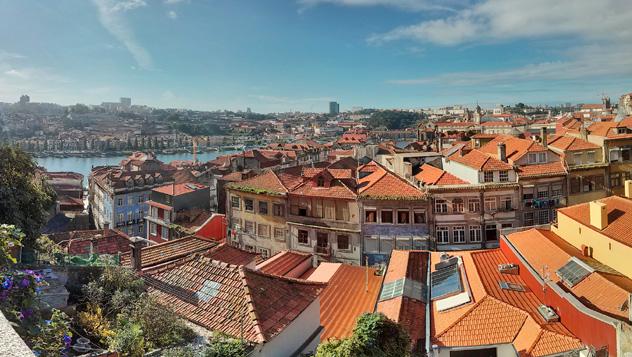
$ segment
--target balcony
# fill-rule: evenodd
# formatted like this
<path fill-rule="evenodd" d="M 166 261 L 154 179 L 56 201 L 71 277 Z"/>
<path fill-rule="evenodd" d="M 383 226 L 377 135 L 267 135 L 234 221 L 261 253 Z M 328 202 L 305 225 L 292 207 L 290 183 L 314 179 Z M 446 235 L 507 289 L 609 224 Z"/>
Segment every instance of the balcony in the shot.
<path fill-rule="evenodd" d="M 314 248 L 314 252 L 319 255 L 328 256 L 332 255 L 331 254 L 331 248 L 328 246 L 324 247 L 316 246 Z"/>

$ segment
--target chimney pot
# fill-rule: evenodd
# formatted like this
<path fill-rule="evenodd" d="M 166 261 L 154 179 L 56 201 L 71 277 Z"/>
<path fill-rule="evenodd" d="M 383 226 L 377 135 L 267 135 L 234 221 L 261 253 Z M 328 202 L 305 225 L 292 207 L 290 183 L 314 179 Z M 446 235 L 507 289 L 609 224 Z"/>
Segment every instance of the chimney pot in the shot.
<path fill-rule="evenodd" d="M 548 147 L 547 136 L 547 129 L 546 127 L 542 127 L 541 130 L 541 143 L 544 148 L 546 148 Z"/>
<path fill-rule="evenodd" d="M 144 242 L 142 238 L 138 237 L 130 237 L 131 245 L 130 243 L 131 251 L 131 261 L 132 269 L 137 272 L 141 271 L 142 267 L 142 258 L 141 251 Z"/>
<path fill-rule="evenodd" d="M 505 143 L 501 142 L 497 144 L 498 150 L 498 158 L 500 161 L 507 162 L 506 151 L 506 147 Z"/>
<path fill-rule="evenodd" d="M 589 203 L 590 224 L 600 230 L 602 230 L 607 227 L 608 223 L 607 206 L 605 203 L 597 201 L 593 201 Z"/>

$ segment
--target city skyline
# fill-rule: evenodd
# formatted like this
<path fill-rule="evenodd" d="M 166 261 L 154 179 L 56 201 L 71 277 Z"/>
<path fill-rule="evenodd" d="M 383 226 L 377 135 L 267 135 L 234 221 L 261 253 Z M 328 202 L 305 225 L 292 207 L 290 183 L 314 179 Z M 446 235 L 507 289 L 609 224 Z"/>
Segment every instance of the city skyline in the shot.
<path fill-rule="evenodd" d="M 625 80 L 632 75 L 632 32 L 625 26 L 632 18 L 632 3 L 617 0 L 579 4 L 569 1 L 537 5 L 532 2 L 487 0 L 479 1 L 353 0 L 221 1 L 169 0 L 159 1 L 125 0 L 64 1 L 43 5 L 33 1 L 3 1 L 0 30 L 0 102 L 16 102 L 21 94 L 29 94 L 34 102 L 97 104 L 130 96 L 135 103 L 164 108 L 218 109 L 243 110 L 248 106 L 257 112 L 300 111 L 326 112 L 329 101 L 340 102 L 342 111 L 355 107 L 412 108 L 459 104 L 514 104 L 518 101 L 534 104 L 557 104 L 565 102 L 598 102 L 602 92 L 614 99 L 627 92 Z"/>

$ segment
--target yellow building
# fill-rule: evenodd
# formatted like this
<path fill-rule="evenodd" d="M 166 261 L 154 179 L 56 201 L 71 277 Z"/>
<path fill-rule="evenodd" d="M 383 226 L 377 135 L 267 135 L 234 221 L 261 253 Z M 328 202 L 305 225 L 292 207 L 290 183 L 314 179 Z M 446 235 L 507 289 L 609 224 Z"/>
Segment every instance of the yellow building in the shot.
<path fill-rule="evenodd" d="M 626 276 L 632 277 L 632 199 L 632 180 L 627 180 L 625 184 L 625 197 L 612 196 L 591 202 L 558 209 L 557 224 L 552 226 L 552 231 L 576 248 L 582 251 L 584 255 L 590 256 L 602 263 L 620 272 Z"/>

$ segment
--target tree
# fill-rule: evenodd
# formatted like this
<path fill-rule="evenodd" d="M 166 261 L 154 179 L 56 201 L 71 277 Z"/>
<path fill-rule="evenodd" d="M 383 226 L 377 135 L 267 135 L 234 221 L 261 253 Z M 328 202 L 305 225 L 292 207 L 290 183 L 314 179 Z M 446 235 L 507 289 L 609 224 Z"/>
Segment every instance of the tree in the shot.
<path fill-rule="evenodd" d="M 410 356 L 410 340 L 407 334 L 400 325 L 392 321 L 380 313 L 375 313 L 371 314 L 367 313 L 359 317 L 351 337 L 341 340 L 334 340 L 321 344 L 318 348 L 316 355 L 318 357 L 375 357 L 406 356 Z"/>
<path fill-rule="evenodd" d="M 47 211 L 55 201 L 56 194 L 43 178 L 36 175 L 37 166 L 32 157 L 20 149 L 6 146 L 1 146 L 0 151 L 0 222 L 14 225 L 22 230 L 25 235 L 24 245 L 29 248 L 33 247 L 35 241 L 40 234 L 40 229 L 45 222 L 47 215 Z"/>
<path fill-rule="evenodd" d="M 375 128 L 383 126 L 390 130 L 395 129 L 401 129 L 411 127 L 421 120 L 422 116 L 417 113 L 404 111 L 399 111 L 388 110 L 384 111 L 376 112 L 367 120 L 367 123 L 370 127 Z"/>
<path fill-rule="evenodd" d="M 241 340 L 235 339 L 225 335 L 221 334 L 214 334 L 210 340 L 209 339 L 209 344 L 205 350 L 204 357 L 244 357 L 248 355 L 248 350 L 247 346 Z"/>
<path fill-rule="evenodd" d="M 107 317 L 113 316 L 132 308 L 136 302 L 144 292 L 144 284 L 143 280 L 137 277 L 131 270 L 120 267 L 111 266 L 107 266 L 99 278 L 87 284 L 83 290 L 85 303 L 100 305 L 103 310 L 103 314 Z"/>

